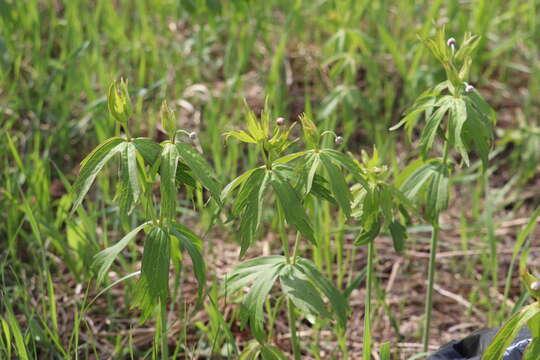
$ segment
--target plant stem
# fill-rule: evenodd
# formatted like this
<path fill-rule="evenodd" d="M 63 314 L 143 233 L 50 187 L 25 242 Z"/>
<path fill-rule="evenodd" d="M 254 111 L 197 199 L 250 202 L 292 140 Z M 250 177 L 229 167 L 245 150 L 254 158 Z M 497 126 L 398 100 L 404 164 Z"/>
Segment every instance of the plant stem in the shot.
<path fill-rule="evenodd" d="M 430 255 L 428 271 L 428 286 L 426 296 L 425 311 L 424 326 L 422 339 L 423 347 L 423 351 L 426 352 L 428 351 L 429 339 L 429 334 L 432 310 L 432 300 L 434 280 L 435 270 L 436 256 L 438 241 L 438 233 L 439 229 L 438 218 L 433 226 L 430 247 Z"/>
<path fill-rule="evenodd" d="M 294 245 L 293 250 L 291 257 L 291 263 L 293 263 L 293 265 L 296 261 L 296 255 L 299 243 L 300 237 L 300 233 L 301 232 L 297 231 L 296 237 Z"/>
<path fill-rule="evenodd" d="M 169 358 L 168 349 L 168 344 L 167 321 L 167 313 L 166 302 L 161 299 L 160 300 L 160 319 L 161 341 L 161 359 L 165 360 Z"/>
<path fill-rule="evenodd" d="M 288 314 L 288 318 L 290 329 L 291 341 L 294 357 L 295 360 L 301 360 L 300 344 L 299 344 L 296 331 L 296 319 L 294 311 L 294 305 L 290 299 L 287 299 Z"/>
<path fill-rule="evenodd" d="M 366 285 L 364 321 L 363 338 L 363 360 L 371 360 L 371 297 L 373 281 L 373 271 L 374 243 L 374 239 L 368 243 L 368 253 L 367 257 L 368 261 L 367 268 L 367 274 Z"/>

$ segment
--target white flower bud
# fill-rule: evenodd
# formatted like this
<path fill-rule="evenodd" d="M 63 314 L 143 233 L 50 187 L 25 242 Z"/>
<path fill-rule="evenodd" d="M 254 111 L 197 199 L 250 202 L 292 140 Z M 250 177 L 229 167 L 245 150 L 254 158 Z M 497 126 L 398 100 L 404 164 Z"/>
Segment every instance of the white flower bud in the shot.
<path fill-rule="evenodd" d="M 533 291 L 537 291 L 540 290 L 540 281 L 536 281 L 531 284 L 531 288 Z"/>
<path fill-rule="evenodd" d="M 474 90 L 474 86 L 471 85 L 467 83 L 465 83 L 465 92 L 467 92 L 467 93 L 472 91 Z"/>
<path fill-rule="evenodd" d="M 335 139 L 335 143 L 338 144 L 342 144 L 344 141 L 343 137 L 339 136 L 338 135 Z"/>
<path fill-rule="evenodd" d="M 451 37 L 447 40 L 447 46 L 451 47 L 455 46 L 456 42 L 455 38 Z"/>
<path fill-rule="evenodd" d="M 197 133 L 195 132 L 191 132 L 190 134 L 189 132 L 189 137 L 191 140 L 195 140 L 197 137 Z"/>
<path fill-rule="evenodd" d="M 278 126 L 282 126 L 285 122 L 285 119 L 282 117 L 280 117 L 276 119 L 276 123 Z"/>

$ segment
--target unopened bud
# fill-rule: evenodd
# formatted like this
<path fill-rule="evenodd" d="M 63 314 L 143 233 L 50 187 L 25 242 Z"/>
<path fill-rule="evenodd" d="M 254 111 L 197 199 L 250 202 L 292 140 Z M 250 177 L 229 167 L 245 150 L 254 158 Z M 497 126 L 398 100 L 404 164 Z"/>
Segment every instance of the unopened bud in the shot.
<path fill-rule="evenodd" d="M 189 133 L 189 137 L 191 140 L 195 140 L 197 137 L 197 133 L 195 132 L 191 132 Z"/>
<path fill-rule="evenodd" d="M 338 135 L 335 139 L 335 143 L 338 144 L 342 144 L 344 141 L 343 137 L 339 136 Z"/>
<path fill-rule="evenodd" d="M 540 281 L 536 281 L 531 284 L 531 288 L 533 291 L 537 291 L 540 290 Z"/>
<path fill-rule="evenodd" d="M 278 126 L 282 126 L 285 122 L 285 119 L 281 117 L 280 117 L 276 119 L 276 123 Z"/>
<path fill-rule="evenodd" d="M 451 47 L 455 46 L 456 42 L 455 38 L 451 37 L 447 40 L 447 46 Z"/>
<path fill-rule="evenodd" d="M 471 85 L 467 83 L 465 83 L 465 92 L 467 92 L 467 93 L 472 91 L 474 90 L 474 86 Z"/>

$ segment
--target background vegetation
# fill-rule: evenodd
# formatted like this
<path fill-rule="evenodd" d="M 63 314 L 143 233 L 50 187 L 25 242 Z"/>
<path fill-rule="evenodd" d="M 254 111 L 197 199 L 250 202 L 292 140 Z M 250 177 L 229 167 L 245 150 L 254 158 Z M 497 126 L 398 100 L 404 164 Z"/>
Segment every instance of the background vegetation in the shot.
<path fill-rule="evenodd" d="M 115 133 L 116 124 L 107 111 L 106 96 L 108 83 L 121 76 L 128 79 L 134 105 L 131 132 L 164 141 L 158 111 L 165 98 L 179 115 L 178 127 L 198 133 L 196 145 L 216 170 L 216 177 L 226 183 L 257 163 L 257 151 L 231 140 L 225 148 L 223 133 L 245 125 L 244 99 L 255 112 L 261 112 L 266 96 L 273 118 L 283 117 L 288 125 L 308 108 L 320 129 L 334 131 L 346 139 L 339 147 L 357 154 L 376 145 L 382 163 L 391 164 L 390 173 L 397 175 L 419 151 L 402 133 L 388 131 L 423 90 L 445 79 L 445 74 L 416 35 L 431 36 L 439 25 L 446 24 L 446 32 L 460 41 L 466 31 L 482 36 L 471 71 L 471 82 L 497 112 L 498 124 L 486 182 L 480 171 L 480 159 L 454 175 L 450 208 L 442 214 L 431 343 L 433 347 L 483 326 L 496 326 L 527 301 L 513 268 L 520 260 L 535 269 L 539 235 L 535 228 L 540 200 L 540 101 L 538 0 L 490 1 L 281 0 L 253 1 L 185 0 L 86 1 L 0 0 L 0 162 L 1 166 L 0 199 L 0 357 L 57 358 L 149 358 L 155 355 L 153 322 L 140 323 L 138 311 L 130 309 L 135 281 L 128 280 L 96 297 L 103 287 L 95 287 L 96 270 L 91 266 L 95 253 L 114 243 L 140 222 L 141 215 L 119 216 L 113 197 L 117 176 L 99 178 L 80 212 L 68 215 L 74 198 L 69 190 L 76 177 L 79 163 L 92 148 Z M 421 351 L 420 341 L 430 226 L 414 223 L 403 255 L 395 255 L 390 239 L 383 233 L 377 240 L 376 281 L 373 298 L 372 340 L 375 350 L 386 341 L 404 358 Z M 251 338 L 240 326 L 237 307 L 221 298 L 217 303 L 208 299 L 200 311 L 192 312 L 198 289 L 189 264 L 179 277 L 171 279 L 172 298 L 168 334 L 172 354 L 201 359 L 232 347 L 229 333 L 240 348 Z M 344 232 L 345 221 L 321 205 L 312 222 L 324 245 L 314 256 L 320 269 L 348 294 L 352 311 L 345 340 L 351 358 L 357 358 L 362 351 L 363 289 L 367 249 L 352 246 L 353 238 Z M 203 236 L 211 292 L 217 292 L 225 273 L 240 261 L 233 226 L 219 222 L 206 234 L 214 210 L 205 206 L 202 192 L 180 199 L 178 216 Z M 297 329 L 307 358 L 341 358 L 333 328 L 313 329 L 306 321 Z M 131 244 L 109 273 L 110 283 L 140 269 L 141 241 Z M 268 254 L 280 246 L 271 208 L 266 210 L 266 235 L 247 255 Z M 274 343 L 284 351 L 291 350 L 285 313 L 275 315 Z M 232 332 L 222 329 L 222 317 Z M 112 175 L 117 167 L 106 168 Z"/>

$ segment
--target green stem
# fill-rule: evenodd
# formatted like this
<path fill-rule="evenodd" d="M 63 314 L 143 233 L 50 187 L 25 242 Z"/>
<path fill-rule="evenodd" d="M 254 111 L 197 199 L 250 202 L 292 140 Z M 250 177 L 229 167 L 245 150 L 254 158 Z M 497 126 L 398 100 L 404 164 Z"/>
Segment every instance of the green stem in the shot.
<path fill-rule="evenodd" d="M 160 319 L 161 341 L 161 359 L 165 360 L 169 358 L 168 348 L 168 344 L 167 321 L 167 313 L 166 302 L 161 299 L 160 300 Z"/>
<path fill-rule="evenodd" d="M 436 259 L 437 248 L 438 242 L 438 233 L 439 229 L 438 218 L 436 222 L 433 226 L 430 248 L 430 255 L 428 271 L 428 286 L 426 295 L 425 312 L 424 324 L 422 340 L 423 346 L 423 351 L 426 352 L 428 351 L 429 339 L 429 333 L 431 320 L 432 308 L 432 300 L 434 280 Z"/>
<path fill-rule="evenodd" d="M 373 240 L 368 243 L 367 268 L 367 273 L 366 286 L 364 319 L 363 340 L 363 360 L 371 360 L 371 299 L 374 273 L 373 265 L 374 249 L 374 242 Z"/>
<path fill-rule="evenodd" d="M 290 329 L 291 341 L 294 357 L 295 360 L 301 360 L 300 344 L 297 337 L 296 328 L 296 319 L 294 309 L 294 305 L 290 299 L 287 299 L 288 314 L 288 318 Z"/>
<path fill-rule="evenodd" d="M 300 233 L 301 232 L 297 231 L 296 237 L 294 245 L 293 250 L 291 257 L 291 263 L 293 263 L 293 265 L 296 261 L 296 255 L 299 243 L 300 237 Z"/>

